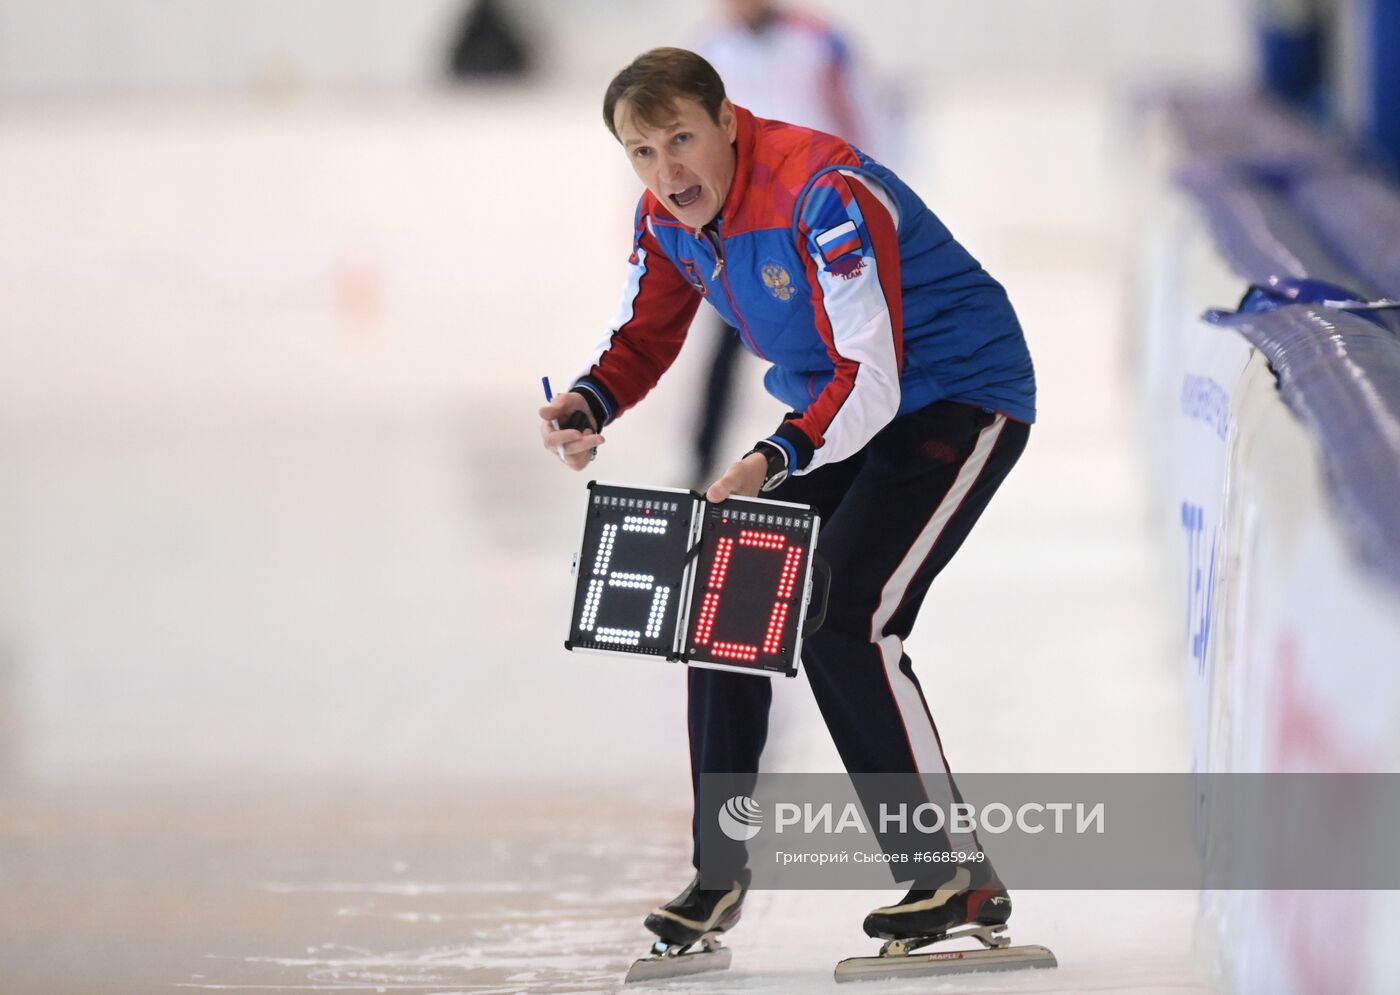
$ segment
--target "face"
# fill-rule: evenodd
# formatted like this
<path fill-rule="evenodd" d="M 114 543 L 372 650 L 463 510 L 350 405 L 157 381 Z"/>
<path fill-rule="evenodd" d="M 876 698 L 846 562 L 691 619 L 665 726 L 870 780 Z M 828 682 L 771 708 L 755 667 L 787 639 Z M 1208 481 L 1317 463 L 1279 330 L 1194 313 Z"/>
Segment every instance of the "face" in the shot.
<path fill-rule="evenodd" d="M 722 103 L 717 124 L 697 99 L 679 99 L 665 123 L 655 126 L 634 120 L 624 99 L 615 109 L 614 123 L 631 165 L 644 184 L 683 224 L 698 230 L 719 214 L 734 178 L 737 159 L 733 144 L 738 130 L 733 107 L 727 99 Z"/>

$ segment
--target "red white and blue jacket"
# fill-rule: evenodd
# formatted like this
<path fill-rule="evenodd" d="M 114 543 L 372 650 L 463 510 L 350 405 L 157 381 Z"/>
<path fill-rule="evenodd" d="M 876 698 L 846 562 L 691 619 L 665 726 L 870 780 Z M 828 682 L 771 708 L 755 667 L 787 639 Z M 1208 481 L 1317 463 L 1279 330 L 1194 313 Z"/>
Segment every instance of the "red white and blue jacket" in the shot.
<path fill-rule="evenodd" d="M 701 231 L 685 227 L 648 191 L 638 204 L 628 282 L 618 311 L 573 389 L 587 397 L 600 428 L 642 399 L 676 358 L 702 296 L 734 327 L 748 350 L 771 363 L 764 386 L 793 410 L 768 440 L 785 451 L 791 471 L 799 474 L 854 456 L 894 417 L 946 398 L 982 406 L 1028 423 L 1034 420 L 1035 378 L 1024 336 L 1004 291 L 897 175 L 835 136 L 765 119 L 738 107 L 737 171 L 720 215 Z"/>

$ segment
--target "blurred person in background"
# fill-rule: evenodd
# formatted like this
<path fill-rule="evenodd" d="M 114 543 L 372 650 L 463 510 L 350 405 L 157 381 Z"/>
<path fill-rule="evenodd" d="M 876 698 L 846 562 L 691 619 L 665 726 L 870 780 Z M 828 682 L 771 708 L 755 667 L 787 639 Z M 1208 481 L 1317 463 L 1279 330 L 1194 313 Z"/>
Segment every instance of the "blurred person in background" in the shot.
<path fill-rule="evenodd" d="M 854 58 L 852 45 L 835 27 L 813 14 L 770 0 L 722 0 L 724 21 L 703 37 L 696 50 L 719 72 L 730 97 L 759 117 L 800 125 L 838 136 L 886 163 L 896 130 L 892 99 L 880 99 Z M 738 331 L 711 312 L 714 343 L 698 412 L 691 479 L 697 489 L 704 489 L 716 465 L 717 450 L 733 409 L 733 381 L 742 350 Z"/>
<path fill-rule="evenodd" d="M 470 0 L 455 32 L 449 60 L 449 74 L 459 81 L 506 80 L 525 78 L 532 70 L 534 62 L 533 54 L 527 40 L 517 25 L 507 16 L 498 0 Z"/>
<path fill-rule="evenodd" d="M 576 471 L 589 465 L 606 440 L 598 432 L 649 393 L 678 354 L 701 299 L 709 300 L 755 354 L 769 362 L 766 389 L 792 409 L 773 432 L 725 470 L 705 494 L 710 502 L 757 494 L 812 506 L 823 519 L 817 548 L 832 574 L 825 623 L 802 644 L 802 660 L 822 714 L 848 772 L 893 775 L 923 796 L 926 773 L 947 797 L 958 798 L 933 720 L 904 647 L 929 585 L 961 545 L 1025 447 L 1035 412 L 1035 377 L 1022 329 L 1005 292 L 898 175 L 836 136 L 756 116 L 727 99 L 721 78 L 704 58 L 683 49 L 657 49 L 642 55 L 615 77 L 605 93 L 603 118 L 646 188 L 636 209 L 630 270 L 620 309 L 571 389 L 540 409 L 542 443 Z M 707 773 L 756 777 L 773 693 L 768 677 L 691 667 L 688 673 L 688 724 L 693 792 Z M 868 915 L 864 931 L 881 938 L 929 937 L 968 922 L 1004 924 L 1012 904 L 989 861 L 925 864 L 905 899 Z M 677 898 L 653 911 L 645 925 L 678 949 L 736 923 L 751 877 L 744 848 L 697 814 L 692 824 L 696 878 Z M 588 427 L 559 429 L 579 417 Z"/>

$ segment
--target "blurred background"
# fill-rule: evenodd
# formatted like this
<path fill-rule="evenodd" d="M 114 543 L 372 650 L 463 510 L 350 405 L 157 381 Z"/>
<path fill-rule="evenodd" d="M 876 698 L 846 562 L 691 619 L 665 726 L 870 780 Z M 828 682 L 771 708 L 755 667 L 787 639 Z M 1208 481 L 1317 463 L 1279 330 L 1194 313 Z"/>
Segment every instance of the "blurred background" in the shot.
<path fill-rule="evenodd" d="M 567 473 L 538 444 L 539 377 L 567 385 L 598 340 L 621 292 L 638 184 L 599 116 L 605 84 L 632 56 L 657 45 L 699 46 L 726 14 L 723 2 L 372 0 L 0 0 L 0 882 L 0 988 L 7 992 L 154 991 L 167 988 L 488 991 L 607 991 L 646 943 L 638 918 L 688 877 L 684 672 L 678 667 L 564 652 L 586 477 Z M 988 0 L 972 3 L 803 3 L 841 29 L 890 125 L 889 160 L 1012 295 L 1037 364 L 1041 417 L 1026 456 L 926 604 L 910 647 L 955 770 L 1231 770 L 1207 755 L 1224 728 L 1206 698 L 1217 683 L 1188 642 L 1201 627 L 1171 474 L 1178 381 L 1164 376 L 1152 319 L 1235 305 L 1249 282 L 1214 249 L 1199 280 L 1179 239 L 1188 209 L 1166 191 L 1190 142 L 1160 125 L 1164 93 L 1231 105 L 1243 132 L 1259 92 L 1298 129 L 1387 177 L 1386 1 L 1320 4 L 1223 0 Z M 1104 899 L 1101 894 L 1018 895 L 1024 940 L 1053 946 L 1065 965 L 1055 977 L 969 983 L 985 991 L 1311 991 L 1290 966 L 1273 989 L 1232 963 L 1195 892 Z M 705 990 L 794 991 L 826 986 L 834 959 L 859 953 L 858 921 L 874 895 L 755 895 L 745 962 L 768 967 Z M 646 403 L 611 429 L 599 479 L 685 487 L 713 330 L 698 326 L 675 368 Z M 801 679 L 780 688 L 773 769 L 841 769 Z M 719 451 L 737 458 L 782 414 L 761 392 L 759 364 L 743 363 Z M 1390 739 L 1354 766 L 1388 769 Z M 1345 991 L 1380 990 L 1376 966 Z"/>

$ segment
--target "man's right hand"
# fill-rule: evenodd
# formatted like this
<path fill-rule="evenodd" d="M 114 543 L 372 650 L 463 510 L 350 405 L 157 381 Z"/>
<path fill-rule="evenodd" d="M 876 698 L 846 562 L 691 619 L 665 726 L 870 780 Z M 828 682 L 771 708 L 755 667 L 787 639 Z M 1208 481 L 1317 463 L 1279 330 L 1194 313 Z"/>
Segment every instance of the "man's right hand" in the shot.
<path fill-rule="evenodd" d="M 541 437 L 545 448 L 555 453 L 562 461 L 575 470 L 582 470 L 593 460 L 597 447 L 606 441 L 603 436 L 596 433 L 587 401 L 578 393 L 568 392 L 556 396 L 553 401 L 539 409 Z"/>

